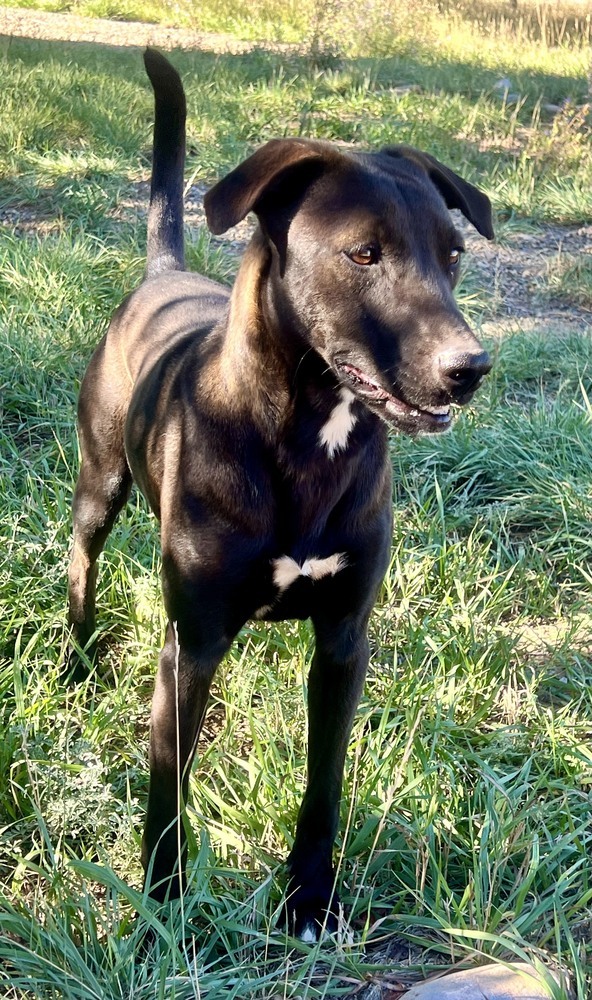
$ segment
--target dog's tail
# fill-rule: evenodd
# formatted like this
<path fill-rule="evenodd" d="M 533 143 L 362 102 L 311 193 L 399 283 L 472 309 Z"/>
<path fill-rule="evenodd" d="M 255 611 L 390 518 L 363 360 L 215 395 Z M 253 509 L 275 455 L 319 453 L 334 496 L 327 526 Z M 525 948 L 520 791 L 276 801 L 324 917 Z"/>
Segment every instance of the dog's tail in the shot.
<path fill-rule="evenodd" d="M 147 254 L 146 277 L 151 277 L 165 271 L 184 270 L 183 205 L 183 186 L 185 151 L 186 100 L 180 76 L 164 56 L 155 50 L 149 48 L 144 51 L 144 64 L 153 88 L 155 97 L 155 114 L 151 186 L 147 233 Z"/>

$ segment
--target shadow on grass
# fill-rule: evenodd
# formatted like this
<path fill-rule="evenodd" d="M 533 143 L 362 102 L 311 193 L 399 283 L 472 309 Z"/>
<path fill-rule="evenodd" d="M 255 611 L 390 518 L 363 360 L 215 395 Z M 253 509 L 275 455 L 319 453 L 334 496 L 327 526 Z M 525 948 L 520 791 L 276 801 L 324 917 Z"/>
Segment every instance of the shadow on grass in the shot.
<path fill-rule="evenodd" d="M 371 117 L 384 134 L 377 141 L 411 141 L 409 121 L 422 116 L 422 106 L 430 104 L 425 114 L 445 116 L 447 103 L 461 99 L 471 103 L 490 99 L 492 116 L 504 98 L 494 86 L 508 71 L 501 55 L 487 67 L 456 59 L 416 42 L 387 58 L 342 60 L 322 69 L 312 57 L 260 48 L 241 54 L 219 54 L 209 51 L 176 51 L 173 57 L 187 87 L 189 112 L 189 169 L 195 163 L 198 173 L 212 180 L 258 144 L 273 135 L 306 133 L 325 138 L 374 144 L 373 131 L 360 127 L 360 117 Z M 19 87 L 3 116 L 21 115 L 20 137 L 23 148 L 35 151 L 46 163 L 50 155 L 69 153 L 73 163 L 63 165 L 64 177 L 37 190 L 43 204 L 54 206 L 60 200 L 68 213 L 69 186 L 83 180 L 125 185 L 139 169 L 148 173 L 151 141 L 152 95 L 147 83 L 139 50 L 86 42 L 60 42 L 4 38 L 5 65 L 9 68 L 5 85 L 10 87 L 11 66 L 42 90 L 43 115 L 32 103 L 31 90 L 23 88 L 22 104 L 19 110 Z M 529 69 L 512 75 L 512 85 L 525 101 L 516 112 L 517 121 L 530 126 L 536 102 L 584 101 L 587 82 L 582 78 Z M 418 135 L 429 139 L 431 151 L 458 163 L 467 163 L 476 175 L 488 173 L 494 163 L 514 157 L 512 151 L 481 152 L 473 140 L 458 135 L 459 130 L 425 122 Z M 19 186 L 8 171 L 0 189 L 2 199 L 14 202 Z M 399 117 L 395 90 L 408 88 L 406 112 Z M 348 95 L 360 92 L 372 102 L 368 108 Z M 96 162 L 85 165 L 78 160 L 92 149 Z M 73 211 L 80 211 L 80 196 L 72 200 Z M 343 104 L 351 104 L 351 114 L 343 115 Z M 326 109 L 333 102 L 334 114 Z"/>

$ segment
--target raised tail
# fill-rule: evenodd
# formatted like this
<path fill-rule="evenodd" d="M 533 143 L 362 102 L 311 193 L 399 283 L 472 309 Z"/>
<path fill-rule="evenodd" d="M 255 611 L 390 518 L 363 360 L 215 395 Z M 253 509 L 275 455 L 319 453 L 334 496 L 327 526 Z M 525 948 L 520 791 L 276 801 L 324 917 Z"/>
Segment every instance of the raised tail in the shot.
<path fill-rule="evenodd" d="M 151 187 L 147 231 L 147 253 L 146 278 L 167 271 L 184 269 L 183 206 L 183 188 L 185 153 L 186 100 L 180 76 L 167 59 L 156 50 L 148 48 L 144 53 L 144 64 L 153 88 L 155 97 L 155 114 Z"/>

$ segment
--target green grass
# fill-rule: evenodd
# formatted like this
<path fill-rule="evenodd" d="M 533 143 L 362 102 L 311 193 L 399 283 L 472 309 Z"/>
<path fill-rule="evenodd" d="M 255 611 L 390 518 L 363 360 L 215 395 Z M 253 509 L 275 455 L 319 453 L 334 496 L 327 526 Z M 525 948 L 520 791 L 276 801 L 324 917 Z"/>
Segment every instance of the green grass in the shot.
<path fill-rule="evenodd" d="M 71 495 L 78 465 L 74 417 L 78 381 L 113 308 L 141 276 L 145 222 L 130 210 L 118 211 L 149 172 L 152 102 L 137 53 L 16 40 L 5 44 L 0 102 L 0 205 L 41 228 L 0 227 L 0 894 L 0 988 L 7 997 L 331 997 L 385 968 L 388 941 L 404 939 L 418 971 L 481 958 L 555 960 L 572 970 L 578 1000 L 586 1000 L 592 981 L 591 691 L 592 349 L 591 333 L 521 328 L 492 343 L 496 367 L 451 435 L 414 441 L 392 438 L 395 520 L 391 569 L 372 622 L 372 669 L 352 736 L 338 849 L 340 891 L 356 940 L 310 949 L 287 939 L 274 925 L 283 885 L 281 861 L 290 845 L 304 780 L 306 679 L 311 637 L 307 624 L 245 628 L 219 673 L 192 783 L 190 891 L 166 924 L 140 894 L 139 840 L 147 788 L 148 715 L 156 653 L 163 635 L 156 524 L 136 497 L 101 558 L 99 606 L 104 655 L 100 672 L 80 687 L 64 689 L 59 673 L 66 638 L 64 612 Z M 592 218 L 592 157 L 585 118 L 566 110 L 552 121 L 543 104 L 584 100 L 589 52 L 570 44 L 552 52 L 529 41 L 484 39 L 462 25 L 446 43 L 402 45 L 387 60 L 350 59 L 322 70 L 309 56 L 180 54 L 174 57 L 188 84 L 190 172 L 208 182 L 267 137 L 299 133 L 371 145 L 401 141 L 426 147 L 490 192 L 500 218 L 525 229 L 545 220 L 587 222 Z M 191 265 L 229 281 L 236 259 L 206 234 L 192 234 Z M 490 290 L 470 265 L 459 298 L 473 322 L 490 319 Z M 507 74 L 522 97 L 512 105 L 493 86 Z M 143 958 L 140 940 L 147 923 L 155 930 L 154 954 Z"/>
<path fill-rule="evenodd" d="M 190 149 L 189 170 L 212 180 L 263 140 L 279 134 L 303 134 L 373 146 L 382 142 L 408 142 L 462 167 L 467 177 L 485 185 L 501 215 L 570 222 L 592 218 L 592 146 L 587 118 L 569 109 L 585 100 L 589 54 L 577 48 L 542 53 L 533 46 L 478 46 L 474 37 L 462 32 L 435 48 L 425 44 L 408 45 L 386 60 L 352 60 L 322 71 L 308 57 L 269 55 L 262 51 L 230 58 L 205 53 L 179 55 L 177 62 L 188 84 Z M 5 202 L 34 204 L 37 211 L 60 215 L 68 224 L 108 227 L 114 209 L 132 181 L 148 168 L 151 104 L 140 61 L 127 53 L 105 55 L 98 48 L 82 57 L 74 46 L 54 46 L 14 41 L 5 47 L 7 55 L 0 106 L 4 127 L 1 198 Z M 509 75 L 520 98 L 517 104 L 509 104 L 495 83 Z M 542 104 L 568 102 L 556 119 L 541 111 Z"/>
<path fill-rule="evenodd" d="M 544 291 L 565 302 L 577 303 L 592 310 L 592 255 L 562 253 L 550 262 L 544 285 Z"/>

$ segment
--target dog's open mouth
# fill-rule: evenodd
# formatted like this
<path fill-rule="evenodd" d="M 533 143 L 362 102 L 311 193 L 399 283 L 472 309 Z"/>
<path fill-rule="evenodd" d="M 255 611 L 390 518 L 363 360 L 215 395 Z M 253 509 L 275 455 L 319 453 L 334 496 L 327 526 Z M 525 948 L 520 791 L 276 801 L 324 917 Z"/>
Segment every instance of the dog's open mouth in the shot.
<path fill-rule="evenodd" d="M 449 405 L 419 408 L 408 403 L 386 391 L 357 367 L 344 363 L 337 363 L 338 371 L 347 379 L 348 385 L 356 395 L 389 422 L 408 432 L 438 433 L 448 429 L 452 422 L 451 410 Z"/>

